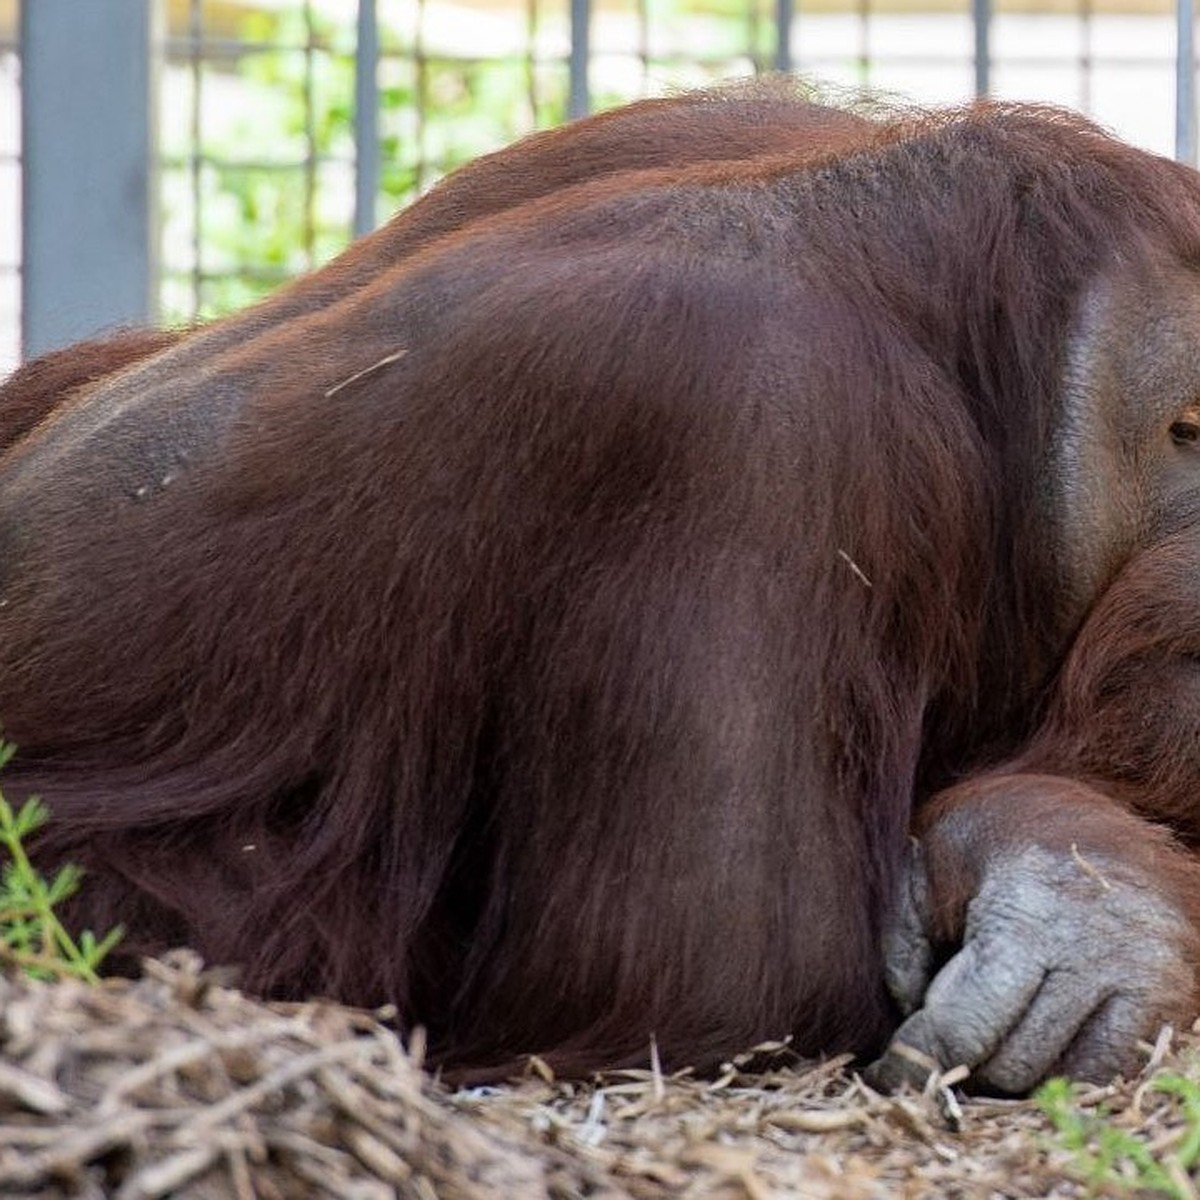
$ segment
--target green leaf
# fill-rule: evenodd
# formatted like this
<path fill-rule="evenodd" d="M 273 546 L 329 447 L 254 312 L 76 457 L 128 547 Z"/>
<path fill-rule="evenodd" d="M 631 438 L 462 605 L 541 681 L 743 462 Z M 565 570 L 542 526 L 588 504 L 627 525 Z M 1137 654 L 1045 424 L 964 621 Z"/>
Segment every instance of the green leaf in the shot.
<path fill-rule="evenodd" d="M 112 929 L 99 942 L 89 930 L 80 935 L 78 944 L 62 924 L 55 909 L 77 891 L 84 874 L 78 866 L 66 863 L 48 880 L 33 867 L 24 842 L 50 819 L 49 810 L 36 798 L 27 798 L 16 812 L 0 793 L 0 960 L 16 964 L 37 978 L 47 979 L 69 975 L 95 982 L 97 968 L 122 936 L 121 928 Z M 0 741 L 0 767 L 12 759 L 12 744 Z"/>

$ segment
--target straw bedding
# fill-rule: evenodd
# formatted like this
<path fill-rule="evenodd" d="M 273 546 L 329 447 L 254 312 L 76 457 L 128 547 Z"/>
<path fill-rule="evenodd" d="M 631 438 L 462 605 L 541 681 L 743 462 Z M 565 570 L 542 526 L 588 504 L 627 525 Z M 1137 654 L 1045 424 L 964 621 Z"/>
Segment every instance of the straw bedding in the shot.
<path fill-rule="evenodd" d="M 897 1098 L 878 1096 L 840 1062 L 798 1063 L 781 1043 L 754 1048 L 713 1080 L 658 1072 L 649 1046 L 646 1071 L 617 1073 L 585 1085 L 556 1081 L 534 1060 L 527 1078 L 503 1088 L 450 1092 L 420 1067 L 420 1044 L 405 1048 L 379 1015 L 328 1004 L 267 1004 L 245 997 L 184 952 L 147 964 L 143 978 L 102 985 L 0 978 L 0 1193 L 37 1199 L 117 1196 L 120 1200 L 311 1197 L 341 1200 L 560 1198 L 812 1198 L 1083 1196 L 1037 1107 L 1030 1103 L 960 1099 L 948 1085 Z M 1182 1135 L 1175 1108 L 1136 1082 L 1093 1091 L 1082 1103 L 1104 1101 L 1113 1114 L 1164 1146 Z M 1156 1063 L 1168 1052 L 1165 1037 L 1155 1052 Z"/>

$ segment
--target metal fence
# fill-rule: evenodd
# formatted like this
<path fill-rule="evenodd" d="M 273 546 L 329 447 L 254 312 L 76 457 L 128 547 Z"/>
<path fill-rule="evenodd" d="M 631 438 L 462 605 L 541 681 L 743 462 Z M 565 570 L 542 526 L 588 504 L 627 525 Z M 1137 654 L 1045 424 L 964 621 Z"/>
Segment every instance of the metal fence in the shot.
<path fill-rule="evenodd" d="M 18 355 L 20 319 L 20 225 L 18 217 L 21 172 L 20 153 L 19 104 L 6 104 L 0 98 L 0 377 L 4 374 L 6 366 L 14 364 Z M 0 25 L 0 97 L 6 95 L 15 99 L 18 94 L 16 24 L 10 20 L 9 26 Z"/>
<path fill-rule="evenodd" d="M 1094 113 L 1127 136 L 1194 161 L 1196 142 L 1191 0 L 888 0 L 358 0 L 0 0 L 0 371 L 29 354 L 115 324 L 158 318 L 178 320 L 229 310 L 324 259 L 457 163 L 531 128 L 666 88 L 773 69 L 798 70 L 836 83 L 897 89 L 917 100 L 950 101 L 976 93 L 1057 100 Z M 1147 132 L 1120 124 L 1132 113 L 1145 123 Z"/>

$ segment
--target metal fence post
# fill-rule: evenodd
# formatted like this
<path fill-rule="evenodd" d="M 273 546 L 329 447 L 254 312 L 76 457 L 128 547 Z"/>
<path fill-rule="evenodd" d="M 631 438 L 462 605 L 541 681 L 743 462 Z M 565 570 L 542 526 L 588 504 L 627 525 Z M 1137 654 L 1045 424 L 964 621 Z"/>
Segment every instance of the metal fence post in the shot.
<path fill-rule="evenodd" d="M 1196 116 L 1194 18 L 1193 0 L 1176 0 L 1176 103 L 1175 126 L 1175 155 L 1178 160 L 1192 164 L 1196 163 Z"/>
<path fill-rule="evenodd" d="M 991 84 L 990 73 L 991 65 L 990 40 L 991 0 L 972 0 L 972 11 L 974 35 L 974 79 L 975 93 L 977 97 L 985 97 L 989 94 Z"/>
<path fill-rule="evenodd" d="M 590 32 L 591 0 L 570 0 L 570 39 L 568 116 L 572 119 L 587 115 L 591 107 L 589 67 L 591 57 Z"/>
<path fill-rule="evenodd" d="M 795 0 L 776 0 L 775 10 L 776 32 L 776 41 L 774 67 L 777 71 L 786 72 L 792 70 L 791 37 L 792 25 L 795 12 Z"/>
<path fill-rule="evenodd" d="M 376 0 L 359 0 L 355 65 L 355 102 L 354 125 L 355 155 L 355 204 L 353 229 L 356 236 L 370 232 L 376 225 L 376 208 L 380 177 L 380 157 L 378 127 L 379 92 L 378 79 L 379 43 Z"/>
<path fill-rule="evenodd" d="M 107 0 L 103 3 L 81 3 L 77 0 L 39 0 L 21 5 L 23 183 L 22 188 L 22 337 L 24 354 L 32 355 L 116 325 L 144 322 L 153 315 L 153 249 L 152 154 L 153 0 Z"/>

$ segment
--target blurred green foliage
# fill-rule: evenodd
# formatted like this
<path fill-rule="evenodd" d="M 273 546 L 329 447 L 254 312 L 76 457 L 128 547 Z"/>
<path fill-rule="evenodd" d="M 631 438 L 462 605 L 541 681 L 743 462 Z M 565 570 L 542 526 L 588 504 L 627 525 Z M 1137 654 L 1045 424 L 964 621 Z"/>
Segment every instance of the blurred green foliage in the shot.
<path fill-rule="evenodd" d="M 1140 1110 L 1112 1113 L 1103 1105 L 1087 1109 L 1079 1104 L 1080 1094 L 1093 1089 L 1059 1078 L 1048 1081 L 1036 1094 L 1035 1100 L 1051 1123 L 1058 1146 L 1067 1152 L 1067 1170 L 1085 1186 L 1087 1196 L 1169 1197 L 1173 1200 L 1193 1200 L 1200 1177 L 1200 1079 L 1194 1059 L 1180 1071 L 1161 1070 L 1144 1086 L 1148 1096 L 1164 1097 L 1152 1125 Z"/>
<path fill-rule="evenodd" d="M 248 16 L 239 36 L 245 45 L 279 47 L 242 53 L 232 68 L 226 63 L 203 66 L 199 145 L 193 117 L 165 146 L 163 220 L 163 315 L 168 322 L 217 315 L 251 303 L 293 275 L 324 262 L 344 246 L 351 236 L 354 156 L 354 21 L 312 14 L 312 25 L 300 9 Z M 566 68 L 511 58 L 456 60 L 418 56 L 412 46 L 386 34 L 379 75 L 380 185 L 377 209 L 382 218 L 403 206 L 448 170 L 535 127 L 556 123 L 565 117 Z M 176 107 L 196 103 L 184 82 L 191 65 L 183 61 L 170 69 L 180 75 Z"/>
<path fill-rule="evenodd" d="M 337 19 L 298 4 L 249 14 L 239 32 L 240 51 L 202 60 L 197 85 L 186 53 L 170 63 L 164 82 L 163 160 L 162 313 L 167 322 L 214 316 L 242 307 L 335 254 L 351 237 L 354 187 L 354 80 L 355 22 L 352 13 Z M 531 131 L 566 119 L 569 76 L 565 53 L 569 38 L 565 5 L 535 20 L 517 5 L 508 19 L 491 11 L 480 20 L 507 20 L 508 48 L 473 54 L 432 49 L 418 28 L 398 29 L 382 24 L 379 75 L 380 192 L 376 208 L 381 220 L 408 203 L 448 170 Z M 750 71 L 769 53 L 770 26 L 762 0 L 645 0 L 647 39 L 619 54 L 597 54 L 592 71 L 594 107 L 605 108 L 646 92 Z"/>

